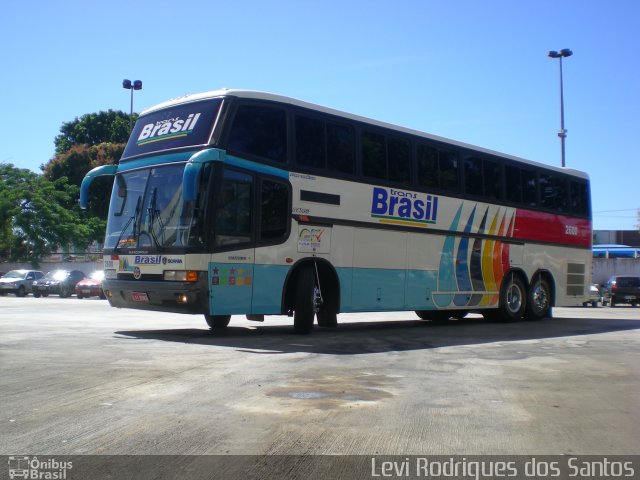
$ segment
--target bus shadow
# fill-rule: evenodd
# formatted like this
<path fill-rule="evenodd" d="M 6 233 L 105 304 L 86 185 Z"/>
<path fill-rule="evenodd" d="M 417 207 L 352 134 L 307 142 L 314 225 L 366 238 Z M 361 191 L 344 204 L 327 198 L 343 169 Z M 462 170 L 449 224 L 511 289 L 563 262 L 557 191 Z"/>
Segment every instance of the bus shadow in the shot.
<path fill-rule="evenodd" d="M 114 332 L 121 337 L 136 339 L 153 340 L 234 348 L 238 351 L 258 354 L 309 353 L 339 355 L 365 354 L 430 349 L 454 346 L 475 345 L 502 342 L 510 342 L 590 335 L 640 329 L 640 320 L 563 318 L 551 319 L 539 322 L 489 323 L 478 317 L 443 323 L 435 323 L 419 321 L 380 321 L 345 323 L 335 329 L 317 328 L 309 335 L 295 335 L 291 326 L 265 325 L 250 328 L 230 326 L 219 332 L 203 329 L 132 330 Z"/>

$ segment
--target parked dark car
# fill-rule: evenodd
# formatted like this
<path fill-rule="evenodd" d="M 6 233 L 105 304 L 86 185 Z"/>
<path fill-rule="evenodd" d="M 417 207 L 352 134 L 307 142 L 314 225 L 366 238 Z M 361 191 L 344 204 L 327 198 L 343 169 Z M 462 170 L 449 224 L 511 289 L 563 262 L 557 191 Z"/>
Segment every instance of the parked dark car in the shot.
<path fill-rule="evenodd" d="M 105 300 L 106 297 L 102 289 L 102 281 L 104 277 L 104 270 L 97 270 L 89 275 L 89 277 L 83 279 L 75 285 L 75 292 L 79 300 L 80 299 L 93 296 L 97 296 Z"/>
<path fill-rule="evenodd" d="M 75 285 L 86 276 L 82 271 L 76 270 L 55 270 L 48 273 L 39 280 L 33 282 L 32 288 L 34 297 L 47 296 L 50 294 L 57 294 L 61 297 L 68 297 L 74 293 Z"/>
<path fill-rule="evenodd" d="M 636 276 L 612 276 L 604 286 L 604 290 L 603 295 L 604 299 L 603 303 L 615 307 L 617 304 L 624 303 L 630 304 L 635 307 L 640 303 L 640 277 Z"/>
<path fill-rule="evenodd" d="M 44 273 L 40 271 L 26 270 L 21 269 L 19 270 L 12 270 L 5 274 L 0 279 L 0 295 L 3 295 L 7 293 L 14 293 L 16 296 L 23 297 L 27 294 L 32 292 L 32 284 L 34 281 L 43 277 Z"/>

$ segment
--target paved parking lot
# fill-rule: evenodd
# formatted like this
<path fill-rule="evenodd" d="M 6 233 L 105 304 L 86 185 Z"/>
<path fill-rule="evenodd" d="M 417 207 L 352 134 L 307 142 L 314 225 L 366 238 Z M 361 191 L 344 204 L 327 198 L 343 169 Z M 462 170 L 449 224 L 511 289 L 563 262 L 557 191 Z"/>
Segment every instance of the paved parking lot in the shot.
<path fill-rule="evenodd" d="M 215 334 L 209 331 L 202 317 L 114 309 L 99 299 L 21 298 L 0 296 L 0 454 L 74 455 L 79 454 L 388 454 L 400 455 L 447 454 L 635 454 L 640 444 L 640 308 L 556 309 L 554 319 L 536 323 L 493 324 L 476 317 L 440 324 L 419 321 L 412 312 L 340 315 L 338 330 L 318 329 L 308 336 L 293 335 L 290 318 L 274 317 L 261 324 L 234 317 L 229 330 Z"/>

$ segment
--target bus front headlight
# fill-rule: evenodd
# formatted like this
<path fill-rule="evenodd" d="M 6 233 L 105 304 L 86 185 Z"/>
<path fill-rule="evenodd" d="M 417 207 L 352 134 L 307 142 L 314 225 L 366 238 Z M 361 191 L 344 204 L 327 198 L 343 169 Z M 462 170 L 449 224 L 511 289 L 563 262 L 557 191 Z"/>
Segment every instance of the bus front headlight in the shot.
<path fill-rule="evenodd" d="M 170 270 L 165 270 L 163 273 L 163 279 L 166 281 L 194 282 L 198 281 L 198 271 Z"/>

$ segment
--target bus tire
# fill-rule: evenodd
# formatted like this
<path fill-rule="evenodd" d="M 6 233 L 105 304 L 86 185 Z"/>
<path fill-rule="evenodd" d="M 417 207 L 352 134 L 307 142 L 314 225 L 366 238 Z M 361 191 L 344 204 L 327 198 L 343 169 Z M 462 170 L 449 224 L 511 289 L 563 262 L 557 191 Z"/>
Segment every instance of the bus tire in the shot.
<path fill-rule="evenodd" d="M 337 314 L 333 312 L 328 312 L 324 311 L 317 313 L 317 322 L 319 327 L 330 328 L 337 328 Z"/>
<path fill-rule="evenodd" d="M 522 320 L 526 307 L 526 289 L 521 279 L 513 273 L 505 277 L 500 291 L 499 304 L 499 315 L 498 319 L 507 322 L 512 322 Z"/>
<path fill-rule="evenodd" d="M 230 324 L 231 315 L 211 315 L 205 314 L 205 319 L 211 330 L 221 330 L 226 328 Z"/>
<path fill-rule="evenodd" d="M 525 315 L 525 319 L 532 321 L 538 321 L 543 319 L 549 315 L 551 307 L 551 291 L 548 283 L 543 277 L 538 277 L 532 284 L 528 294 L 527 303 L 527 307 Z"/>
<path fill-rule="evenodd" d="M 315 272 L 312 266 L 304 266 L 298 274 L 295 296 L 294 311 L 294 331 L 298 334 L 306 334 L 310 333 L 313 327 L 315 313 L 314 308 L 314 302 L 316 285 L 315 278 Z"/>

